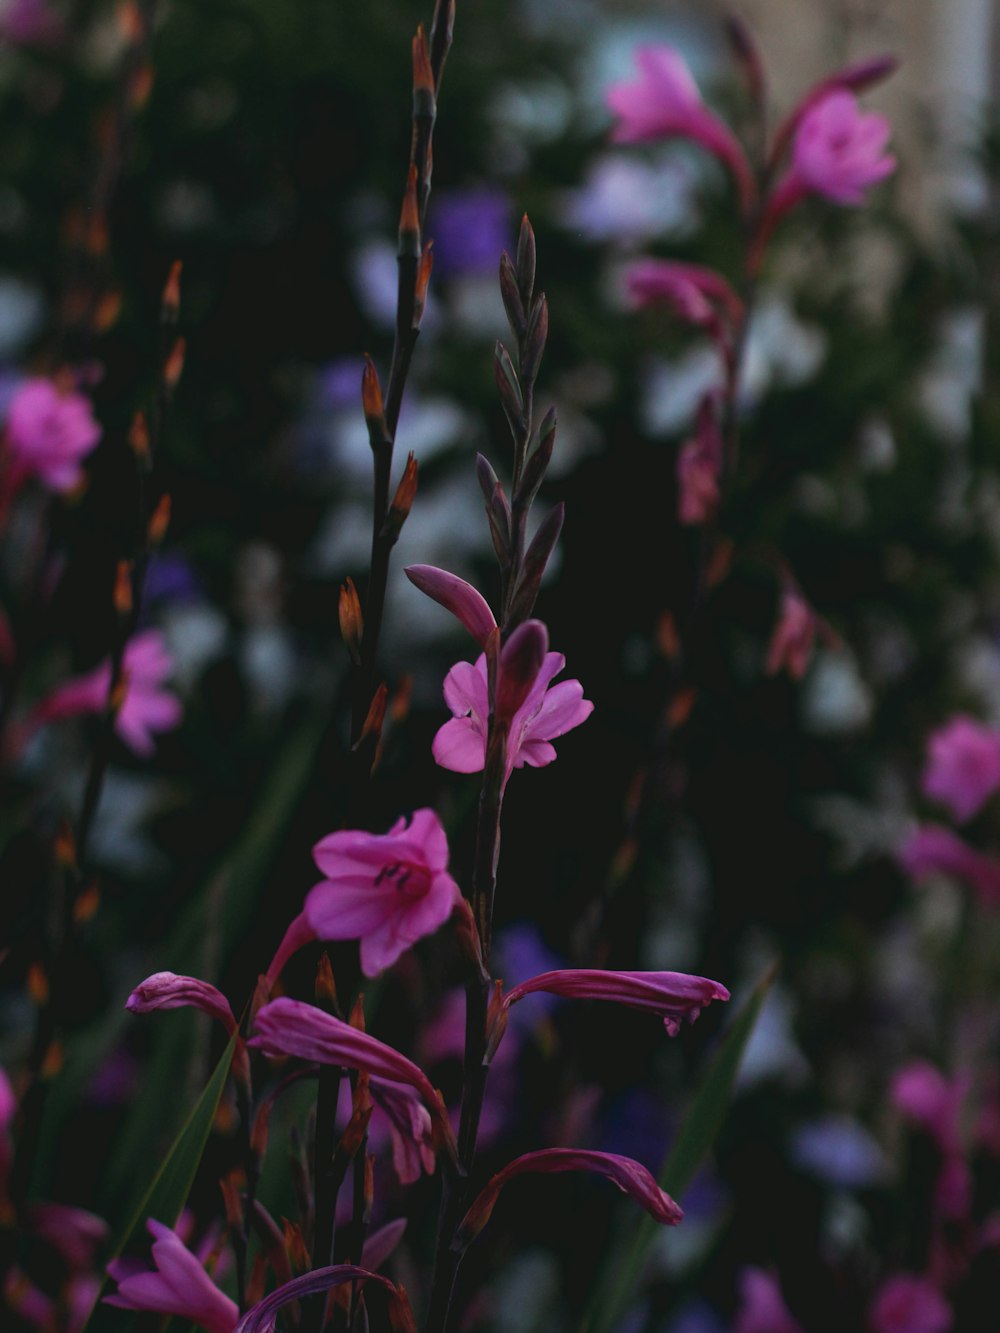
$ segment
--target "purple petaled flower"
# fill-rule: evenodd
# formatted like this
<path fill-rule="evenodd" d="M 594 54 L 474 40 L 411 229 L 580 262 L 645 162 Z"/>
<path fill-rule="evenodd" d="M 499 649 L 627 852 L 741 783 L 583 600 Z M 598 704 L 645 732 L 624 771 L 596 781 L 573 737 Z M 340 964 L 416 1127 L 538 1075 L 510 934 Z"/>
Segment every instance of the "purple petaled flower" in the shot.
<path fill-rule="evenodd" d="M 775 133 L 770 158 L 772 164 L 779 162 L 786 152 L 788 145 L 803 119 L 815 106 L 826 99 L 831 93 L 845 90 L 856 93 L 864 91 L 888 77 L 898 68 L 899 60 L 890 54 L 862 59 L 836 71 L 813 86 L 786 117 Z"/>
<path fill-rule="evenodd" d="M 479 592 L 471 585 L 457 576 L 434 566 L 414 565 L 405 568 L 404 572 L 411 583 L 456 616 L 480 646 L 484 650 L 497 627 L 497 622 L 488 604 Z"/>
<path fill-rule="evenodd" d="M 543 992 L 568 998 L 604 1000 L 659 1015 L 669 1036 L 677 1036 L 684 1021 L 693 1023 L 705 1007 L 714 1000 L 726 1001 L 731 997 L 728 989 L 719 983 L 704 977 L 672 972 L 635 972 L 580 968 L 546 972 L 522 982 L 504 995 L 502 1005 L 504 1011 L 530 993 Z"/>
<path fill-rule="evenodd" d="M 626 285 L 631 300 L 640 307 L 659 302 L 669 303 L 685 321 L 714 333 L 722 320 L 731 327 L 742 323 L 744 311 L 743 303 L 726 279 L 712 269 L 692 264 L 646 258 L 631 265 L 626 274 Z"/>
<path fill-rule="evenodd" d="M 421 938 L 438 930 L 461 900 L 461 890 L 447 871 L 449 852 L 445 833 L 436 812 L 426 807 L 399 821 L 383 836 L 355 830 L 338 831 L 321 840 L 313 849 L 314 860 L 326 877 L 308 893 L 302 914 L 293 922 L 267 973 L 273 982 L 288 956 L 309 939 L 336 940 L 359 939 L 362 970 L 368 978 L 378 976 Z"/>
<path fill-rule="evenodd" d="M 547 1174 L 571 1171 L 584 1171 L 603 1175 L 642 1206 L 655 1220 L 665 1225 L 676 1225 L 683 1219 L 683 1212 L 673 1199 L 661 1189 L 652 1175 L 644 1166 L 630 1158 L 592 1150 L 553 1148 L 529 1153 L 515 1159 L 494 1176 L 480 1193 L 468 1211 L 459 1228 L 459 1236 L 466 1243 L 479 1234 L 488 1221 L 502 1189 L 511 1179 L 524 1174 Z"/>
<path fill-rule="evenodd" d="M 185 1007 L 194 1007 L 220 1021 L 231 1036 L 238 1028 L 228 1001 L 215 986 L 198 979 L 167 972 L 160 972 L 150 976 L 132 991 L 125 1006 L 130 1012 L 142 1014 Z"/>
<path fill-rule="evenodd" d="M 735 179 L 744 209 L 752 205 L 756 191 L 754 180 L 742 148 L 730 129 L 705 107 L 691 72 L 679 52 L 669 45 L 640 47 L 634 54 L 640 77 L 634 82 L 614 84 L 607 92 L 607 104 L 619 119 L 612 132 L 613 141 L 629 143 L 675 137 L 694 140 L 722 161 Z"/>
<path fill-rule="evenodd" d="M 176 728 L 184 712 L 178 698 L 162 688 L 173 669 L 173 661 L 160 631 L 150 628 L 136 635 L 126 646 L 123 659 L 124 696 L 115 717 L 115 728 L 122 740 L 136 753 L 144 757 L 151 755 L 155 748 L 154 734 Z M 112 676 L 111 662 L 106 661 L 87 674 L 69 681 L 55 690 L 36 706 L 25 725 L 26 735 L 47 722 L 84 714 L 102 712 L 107 705 Z"/>
<path fill-rule="evenodd" d="M 108 1266 L 109 1275 L 119 1284 L 115 1295 L 104 1298 L 105 1303 L 127 1309 L 175 1315 L 193 1322 L 210 1333 L 233 1333 L 238 1321 L 238 1309 L 235 1303 L 216 1287 L 198 1258 L 188 1250 L 174 1230 L 153 1219 L 149 1219 L 146 1226 L 154 1238 L 151 1254 L 153 1267 L 131 1259 L 115 1259 Z"/>
<path fill-rule="evenodd" d="M 868 1313 L 869 1326 L 873 1333 L 945 1333 L 952 1328 L 954 1319 L 951 1307 L 938 1288 L 927 1278 L 909 1274 L 899 1273 L 888 1278 L 879 1289 Z"/>
<path fill-rule="evenodd" d="M 540 767 L 551 763 L 557 756 L 551 741 L 581 724 L 593 712 L 593 703 L 583 698 L 583 688 L 578 680 L 567 680 L 549 689 L 550 681 L 565 668 L 565 658 L 561 653 L 547 652 L 544 656 L 533 684 L 511 718 L 507 738 L 505 784 L 514 768 L 525 766 Z M 486 657 L 482 654 L 475 663 L 459 662 L 447 673 L 444 684 L 444 698 L 454 716 L 438 730 L 431 751 L 438 765 L 456 772 L 473 773 L 484 769 L 489 713 L 488 683 Z M 503 656 L 498 675 L 503 676 Z"/>
<path fill-rule="evenodd" d="M 1000 787 L 1000 734 L 970 716 L 956 715 L 948 723 L 932 732 L 927 741 L 927 760 L 922 779 L 923 794 L 945 805 L 960 824 L 969 820 Z"/>
<path fill-rule="evenodd" d="M 778 1280 L 766 1270 L 755 1267 L 745 1267 L 739 1275 L 739 1296 L 740 1302 L 732 1333 L 803 1333 L 802 1327 L 793 1317 L 785 1304 Z"/>
<path fill-rule="evenodd" d="M 51 379 L 39 377 L 25 381 L 12 397 L 6 427 L 6 442 L 10 471 L 6 484 L 9 490 L 15 490 L 30 476 L 36 476 L 50 489 L 57 492 L 69 492 L 83 480 L 81 460 L 95 448 L 101 437 L 101 428 L 93 417 L 90 400 L 80 393 L 61 390 Z"/>
<path fill-rule="evenodd" d="M 699 410 L 694 436 L 680 448 L 677 459 L 678 519 L 682 524 L 691 525 L 705 524 L 714 516 L 721 497 L 720 480 L 724 457 L 723 442 L 716 409 L 716 395 L 708 394 L 703 397 Z"/>
<path fill-rule="evenodd" d="M 989 905 L 1000 903 L 1000 863 L 971 847 L 950 829 L 937 825 L 927 825 L 915 830 L 897 854 L 904 870 L 919 882 L 936 872 L 951 875 L 971 885 Z"/>
<path fill-rule="evenodd" d="M 61 16 L 52 9 L 47 0 L 10 0 L 0 14 L 0 37 L 11 44 L 25 46 L 49 47 L 58 45 L 66 35 L 66 28 Z"/>

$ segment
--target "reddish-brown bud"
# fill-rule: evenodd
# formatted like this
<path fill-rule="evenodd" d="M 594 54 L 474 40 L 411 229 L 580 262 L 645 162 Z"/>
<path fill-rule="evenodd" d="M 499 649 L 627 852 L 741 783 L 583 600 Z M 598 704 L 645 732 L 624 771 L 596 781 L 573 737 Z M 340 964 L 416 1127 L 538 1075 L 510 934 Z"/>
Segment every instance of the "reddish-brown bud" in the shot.
<path fill-rule="evenodd" d="M 412 452 L 410 452 L 402 475 L 384 522 L 383 535 L 393 543 L 397 540 L 411 509 L 417 490 L 418 464 Z"/>
<path fill-rule="evenodd" d="M 359 993 L 353 1005 L 349 1019 L 349 1026 L 363 1033 L 366 1031 L 364 1013 L 363 994 Z"/>
<path fill-rule="evenodd" d="M 113 289 L 104 293 L 98 301 L 94 312 L 93 325 L 96 332 L 101 333 L 108 332 L 118 322 L 123 306 L 123 298 L 120 290 Z"/>
<path fill-rule="evenodd" d="M 76 846 L 73 830 L 68 820 L 62 820 L 57 831 L 54 848 L 56 862 L 61 870 L 75 870 L 77 866 Z"/>
<path fill-rule="evenodd" d="M 301 1227 L 296 1223 L 283 1219 L 284 1245 L 291 1266 L 297 1272 L 305 1272 L 311 1268 L 311 1257 Z"/>
<path fill-rule="evenodd" d="M 184 337 L 179 337 L 175 342 L 165 362 L 163 372 L 163 385 L 170 394 L 175 390 L 183 372 L 186 344 Z"/>
<path fill-rule="evenodd" d="M 340 1143 L 340 1150 L 348 1156 L 353 1158 L 361 1147 L 365 1139 L 374 1104 L 370 1093 L 369 1076 L 366 1071 L 359 1071 L 352 1093 L 352 1112 L 351 1117 L 343 1132 Z"/>
<path fill-rule="evenodd" d="M 413 118 L 433 119 L 436 110 L 435 85 L 428 44 L 422 23 L 418 27 L 412 43 L 413 93 Z"/>
<path fill-rule="evenodd" d="M 172 507 L 171 495 L 164 493 L 158 501 L 149 522 L 147 530 L 147 539 L 150 547 L 158 547 L 165 538 L 170 522 Z"/>
<path fill-rule="evenodd" d="M 125 617 L 131 614 L 133 607 L 133 567 L 131 561 L 122 560 L 117 563 L 113 593 L 113 601 L 115 610 L 119 616 Z"/>
<path fill-rule="evenodd" d="M 421 244 L 417 170 L 412 163 L 409 168 L 406 187 L 401 210 L 398 235 L 398 252 L 400 257 L 408 257 L 412 259 L 419 259 L 421 255 Z"/>
<path fill-rule="evenodd" d="M 418 329 L 421 323 L 425 307 L 429 282 L 433 267 L 433 240 L 428 240 L 424 245 L 418 266 L 415 284 L 414 299 L 413 328 Z"/>
<path fill-rule="evenodd" d="M 388 1314 L 390 1326 L 392 1333 L 416 1333 L 417 1325 L 405 1288 L 401 1285 L 397 1285 L 395 1293 L 390 1295 L 388 1306 Z"/>
<path fill-rule="evenodd" d="M 412 698 L 413 677 L 408 674 L 402 677 L 389 705 L 389 715 L 392 721 L 397 724 L 403 722 L 409 714 Z"/>
<path fill-rule="evenodd" d="M 55 1039 L 48 1047 L 43 1058 L 40 1072 L 41 1078 L 45 1081 L 52 1079 L 62 1070 L 64 1063 L 64 1048 L 62 1042 Z"/>
<path fill-rule="evenodd" d="M 96 882 L 90 882 L 74 900 L 72 913 L 74 924 L 83 925 L 93 919 L 99 909 L 101 897 L 99 889 Z"/>
<path fill-rule="evenodd" d="M 360 665 L 360 648 L 364 629 L 363 615 L 359 597 L 353 581 L 348 577 L 340 590 L 338 608 L 339 621 L 342 638 L 355 665 Z"/>
<path fill-rule="evenodd" d="M 454 909 L 452 915 L 457 943 L 464 957 L 471 965 L 479 979 L 488 983 L 489 974 L 485 966 L 480 937 L 472 907 L 466 899 L 462 898 Z"/>
<path fill-rule="evenodd" d="M 239 1168 L 235 1168 L 224 1176 L 219 1182 L 220 1188 L 223 1198 L 226 1220 L 230 1228 L 237 1232 L 241 1231 L 243 1224 L 243 1214 L 242 1191 L 246 1184 L 246 1178 L 244 1172 Z"/>
<path fill-rule="evenodd" d="M 381 739 L 382 730 L 387 706 L 388 692 L 387 685 L 383 682 L 378 687 L 372 700 L 359 737 L 353 748 L 357 750 L 369 737 L 374 737 L 377 746 Z"/>
<path fill-rule="evenodd" d="M 49 998 L 49 984 L 47 974 L 42 965 L 36 962 L 29 966 L 26 979 L 26 985 L 29 996 L 36 1006 L 41 1007 L 47 1003 Z"/>
<path fill-rule="evenodd" d="M 366 354 L 362 378 L 362 400 L 364 415 L 369 423 L 384 420 L 384 409 L 382 392 L 376 368 L 370 356 Z"/>
<path fill-rule="evenodd" d="M 329 1012 L 335 1013 L 339 1011 L 339 1004 L 334 976 L 329 956 L 324 949 L 317 966 L 314 991 L 316 1000 L 319 1005 Z"/>
<path fill-rule="evenodd" d="M 171 325 L 175 324 L 179 318 L 180 304 L 180 282 L 182 270 L 182 261 L 176 259 L 172 264 L 162 292 L 161 303 L 161 320 L 164 324 Z"/>
<path fill-rule="evenodd" d="M 140 410 L 134 414 L 128 437 L 128 444 L 140 466 L 146 469 L 150 466 L 151 456 L 151 440 L 148 422 L 145 413 Z"/>
<path fill-rule="evenodd" d="M 273 1103 L 272 1099 L 266 1099 L 261 1104 L 254 1119 L 250 1139 L 251 1150 L 258 1162 L 262 1162 L 266 1154 L 269 1139 L 270 1119 Z"/>

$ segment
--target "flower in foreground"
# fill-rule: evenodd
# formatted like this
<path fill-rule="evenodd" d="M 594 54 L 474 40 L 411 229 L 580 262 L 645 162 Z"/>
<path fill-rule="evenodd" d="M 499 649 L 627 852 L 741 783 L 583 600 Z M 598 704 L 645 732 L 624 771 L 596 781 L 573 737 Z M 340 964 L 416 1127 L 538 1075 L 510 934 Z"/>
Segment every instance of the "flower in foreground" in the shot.
<path fill-rule="evenodd" d="M 332 940 L 360 939 L 360 964 L 365 975 L 374 979 L 420 939 L 438 929 L 461 901 L 461 890 L 447 871 L 449 852 L 444 828 L 434 810 L 423 808 L 396 822 L 386 835 L 354 830 L 332 832 L 313 848 L 314 861 L 326 877 L 308 893 L 302 913 L 292 922 L 269 968 L 268 977 L 273 983 L 291 954 L 311 939 Z"/>
<path fill-rule="evenodd" d="M 953 1325 L 953 1315 L 950 1305 L 935 1285 L 925 1277 L 900 1273 L 889 1277 L 880 1288 L 869 1311 L 869 1323 L 873 1333 L 946 1333 Z"/>
<path fill-rule="evenodd" d="M 630 143 L 674 137 L 686 138 L 697 142 L 723 162 L 735 179 L 744 208 L 752 203 L 755 193 L 754 180 L 742 148 L 730 129 L 705 107 L 692 74 L 680 53 L 669 45 L 639 47 L 634 60 L 640 74 L 634 82 L 614 84 L 607 92 L 607 103 L 618 119 L 611 137 L 617 142 Z"/>
<path fill-rule="evenodd" d="M 529 1153 L 516 1159 L 494 1175 L 472 1204 L 459 1228 L 456 1244 L 466 1245 L 479 1234 L 489 1220 L 501 1191 L 510 1180 L 520 1175 L 537 1173 L 548 1174 L 572 1171 L 584 1171 L 603 1175 L 642 1206 L 655 1220 L 665 1225 L 676 1225 L 683 1219 L 683 1212 L 673 1199 L 663 1191 L 647 1168 L 628 1157 L 591 1150 L 552 1148 Z"/>
<path fill-rule="evenodd" d="M 577 679 L 564 681 L 550 688 L 550 682 L 565 668 L 565 658 L 561 653 L 546 652 L 533 684 L 510 718 L 507 741 L 505 783 L 514 769 L 524 766 L 541 767 L 553 762 L 557 756 L 551 741 L 581 724 L 593 712 L 593 703 L 583 698 L 583 687 Z M 433 755 L 438 765 L 456 772 L 471 773 L 481 771 L 485 763 L 489 710 L 487 664 L 485 654 L 474 663 L 458 662 L 447 674 L 444 684 L 444 698 L 454 716 L 438 730 L 432 746 Z M 503 658 L 501 654 L 498 688 L 499 694 L 503 679 Z"/>
<path fill-rule="evenodd" d="M 1000 863 L 988 856 L 972 848 L 951 830 L 939 825 L 928 825 L 917 829 L 900 849 L 898 857 L 903 869 L 919 882 L 936 872 L 951 875 L 971 885 L 987 903 L 995 905 L 1000 902 Z"/>
<path fill-rule="evenodd" d="M 210 1333 L 233 1333 L 238 1319 L 238 1309 L 234 1302 L 217 1288 L 200 1261 L 184 1244 L 173 1229 L 151 1218 L 146 1226 L 154 1238 L 151 1254 L 152 1267 L 138 1260 L 123 1258 L 113 1260 L 108 1266 L 109 1275 L 118 1283 L 117 1293 L 104 1298 L 105 1303 L 127 1309 L 174 1315 L 190 1320 Z"/>
<path fill-rule="evenodd" d="M 972 818 L 1000 787 L 1000 733 L 969 716 L 956 714 L 948 723 L 932 732 L 927 741 L 927 760 L 922 779 L 922 789 L 925 795 L 947 807 L 957 821 L 963 823 Z"/>
<path fill-rule="evenodd" d="M 179 724 L 183 713 L 182 705 L 176 696 L 162 687 L 174 668 L 161 631 L 150 629 L 135 635 L 126 646 L 123 657 L 123 675 L 124 695 L 115 717 L 115 729 L 123 741 L 137 754 L 144 757 L 151 755 L 155 748 L 154 734 L 171 730 Z M 107 705 L 112 678 L 111 661 L 105 661 L 92 671 L 60 686 L 38 704 L 27 721 L 27 733 L 48 722 L 85 714 L 103 712 Z"/>
<path fill-rule="evenodd" d="M 29 476 L 37 476 L 50 490 L 67 493 L 84 479 L 80 463 L 96 446 L 101 437 L 101 429 L 93 416 L 90 400 L 80 393 L 63 391 L 50 378 L 38 377 L 24 381 L 12 398 L 6 428 L 6 444 L 10 469 L 7 485 L 13 491 Z"/>
<path fill-rule="evenodd" d="M 167 972 L 159 972 L 151 975 L 133 989 L 126 1002 L 126 1009 L 133 1013 L 142 1014 L 185 1007 L 194 1007 L 220 1021 L 230 1036 L 237 1030 L 237 1024 L 228 1001 L 216 987 L 199 979 Z"/>

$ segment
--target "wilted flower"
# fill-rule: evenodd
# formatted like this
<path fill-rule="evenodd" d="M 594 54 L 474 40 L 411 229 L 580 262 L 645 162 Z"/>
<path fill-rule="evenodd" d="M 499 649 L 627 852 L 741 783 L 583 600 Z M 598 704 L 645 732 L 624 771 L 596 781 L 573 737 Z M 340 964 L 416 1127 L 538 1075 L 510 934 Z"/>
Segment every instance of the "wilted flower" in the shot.
<path fill-rule="evenodd" d="M 376 1282 L 388 1291 L 390 1300 L 402 1308 L 403 1316 L 397 1324 L 391 1313 L 390 1324 L 401 1329 L 412 1327 L 412 1315 L 407 1323 L 409 1308 L 404 1293 L 387 1279 L 357 1265 L 341 1264 L 318 1268 L 303 1274 L 276 1288 L 244 1314 L 235 1327 L 235 1333 L 274 1333 L 276 1313 L 285 1306 L 309 1296 L 327 1292 L 336 1286 L 349 1282 Z"/>
<path fill-rule="evenodd" d="M 373 1077 L 370 1083 L 371 1094 L 376 1106 L 386 1115 L 391 1138 L 393 1165 L 400 1182 L 406 1186 L 418 1180 L 422 1172 L 432 1176 L 435 1168 L 435 1156 L 431 1117 L 415 1090 L 399 1083 Z"/>
<path fill-rule="evenodd" d="M 5 485 L 13 491 L 28 477 L 35 475 L 52 491 L 63 492 L 71 490 L 83 479 L 80 461 L 94 449 L 101 437 L 101 429 L 93 416 L 90 400 L 80 393 L 61 390 L 51 379 L 40 377 L 26 380 L 14 395 L 10 405 L 5 437 L 10 473 Z"/>
<path fill-rule="evenodd" d="M 151 1254 L 152 1268 L 140 1261 L 126 1258 L 115 1259 L 108 1266 L 109 1275 L 118 1283 L 117 1293 L 104 1299 L 107 1304 L 129 1309 L 175 1315 L 192 1321 L 210 1333 L 233 1333 L 238 1319 L 238 1309 L 234 1302 L 216 1287 L 200 1260 L 186 1247 L 173 1229 L 153 1219 L 149 1219 L 146 1226 L 154 1238 Z"/>
<path fill-rule="evenodd" d="M 869 1311 L 869 1323 L 872 1333 L 946 1333 L 953 1326 L 953 1315 L 950 1305 L 935 1285 L 925 1277 L 901 1273 L 888 1278 L 881 1286 Z"/>
<path fill-rule="evenodd" d="M 932 732 L 927 743 L 927 760 L 922 779 L 922 787 L 924 794 L 946 806 L 959 823 L 969 820 L 1000 787 L 1000 734 L 970 716 L 956 715 L 948 723 Z"/>
<path fill-rule="evenodd" d="M 736 181 L 744 208 L 752 202 L 755 192 L 753 177 L 742 148 L 729 128 L 705 107 L 690 70 L 678 51 L 669 45 L 640 47 L 634 54 L 640 77 L 634 82 L 614 84 L 607 92 L 607 104 L 619 119 L 611 134 L 615 141 L 628 143 L 675 137 L 687 138 L 699 143 L 724 163 Z"/>

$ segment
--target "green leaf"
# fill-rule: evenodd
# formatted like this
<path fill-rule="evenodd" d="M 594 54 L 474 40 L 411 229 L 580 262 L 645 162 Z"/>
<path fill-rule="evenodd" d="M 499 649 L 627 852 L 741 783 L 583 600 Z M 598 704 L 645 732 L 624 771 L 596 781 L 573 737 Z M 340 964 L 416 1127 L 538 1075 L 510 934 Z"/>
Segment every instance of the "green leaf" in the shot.
<path fill-rule="evenodd" d="M 727 1115 L 735 1081 L 744 1052 L 774 979 L 776 969 L 771 969 L 758 984 L 728 1030 L 684 1119 L 660 1177 L 660 1184 L 669 1194 L 680 1201 L 715 1139 Z M 644 1215 L 633 1229 L 632 1238 L 616 1249 L 581 1324 L 581 1333 L 605 1333 L 618 1323 L 634 1299 L 637 1285 L 649 1249 L 659 1230 L 658 1224 Z"/>

